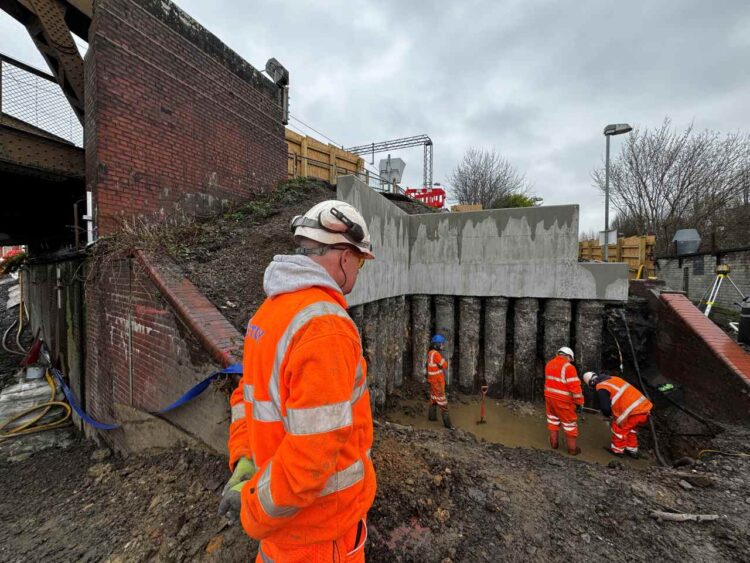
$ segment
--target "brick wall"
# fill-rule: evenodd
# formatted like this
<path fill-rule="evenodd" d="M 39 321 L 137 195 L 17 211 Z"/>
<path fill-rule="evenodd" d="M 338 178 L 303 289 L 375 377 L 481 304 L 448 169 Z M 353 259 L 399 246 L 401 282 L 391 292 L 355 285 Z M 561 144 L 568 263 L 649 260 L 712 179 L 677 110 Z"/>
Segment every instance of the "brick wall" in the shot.
<path fill-rule="evenodd" d="M 146 258 L 127 257 L 98 266 L 87 288 L 87 310 L 86 405 L 90 414 L 105 422 L 120 421 L 118 404 L 145 412 L 159 410 L 174 401 L 197 382 L 234 359 L 233 354 L 241 348 L 241 337 L 211 304 L 184 278 L 166 270 L 168 266 L 156 266 Z M 188 405 L 164 416 L 173 426 L 218 451 L 225 451 L 229 416 L 228 396 L 214 386 Z M 102 437 L 119 449 L 128 449 L 127 429 L 103 432 Z M 152 443 L 159 444 L 158 437 L 153 437 Z M 184 316 L 188 310 L 192 316 Z"/>
<path fill-rule="evenodd" d="M 668 287 L 675 290 L 687 291 L 688 297 L 697 303 L 716 278 L 715 269 L 718 263 L 727 264 L 731 267 L 730 276 L 740 289 L 746 296 L 750 295 L 750 248 L 742 250 L 718 252 L 686 256 L 681 258 L 675 257 L 659 258 L 656 262 L 656 276 L 665 281 Z M 717 301 L 717 306 L 734 311 L 739 311 L 733 304 L 740 301 L 740 296 L 727 280 L 723 281 Z"/>
<path fill-rule="evenodd" d="M 115 231 L 124 217 L 172 212 L 178 205 L 189 213 L 203 213 L 227 200 L 241 200 L 286 178 L 287 153 L 278 88 L 173 4 L 154 0 L 109 0 L 96 3 L 85 61 L 86 83 L 85 137 L 87 186 L 94 192 L 99 235 Z"/>
<path fill-rule="evenodd" d="M 658 320 L 656 333 L 657 363 L 664 376 L 683 385 L 688 405 L 698 405 L 713 418 L 737 422 L 750 422 L 750 355 L 729 338 L 721 329 L 708 319 L 684 295 L 663 293 L 654 303 Z"/>

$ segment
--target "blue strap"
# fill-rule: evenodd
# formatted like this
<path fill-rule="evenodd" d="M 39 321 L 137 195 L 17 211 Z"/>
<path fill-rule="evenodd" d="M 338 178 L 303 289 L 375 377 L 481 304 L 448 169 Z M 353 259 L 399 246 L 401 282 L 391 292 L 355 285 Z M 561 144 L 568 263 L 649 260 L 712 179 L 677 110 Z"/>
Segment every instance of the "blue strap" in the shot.
<path fill-rule="evenodd" d="M 151 414 L 162 414 L 177 408 L 189 402 L 198 396 L 206 390 L 212 381 L 222 375 L 231 374 L 242 374 L 242 363 L 236 363 L 212 374 L 194 386 L 175 401 L 163 409 L 154 412 Z M 61 372 L 54 367 L 51 370 L 62 390 L 69 404 L 80 418 L 86 423 L 95 428 L 102 430 L 113 430 L 121 427 L 121 425 L 104 423 L 95 420 L 80 407 L 75 398 L 72 391 L 67 385 L 64 380 Z"/>

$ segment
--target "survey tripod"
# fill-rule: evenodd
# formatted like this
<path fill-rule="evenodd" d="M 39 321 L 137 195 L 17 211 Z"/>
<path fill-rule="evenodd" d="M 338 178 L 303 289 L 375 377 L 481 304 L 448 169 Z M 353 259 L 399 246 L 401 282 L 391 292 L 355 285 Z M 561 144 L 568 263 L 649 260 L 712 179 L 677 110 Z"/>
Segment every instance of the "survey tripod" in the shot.
<path fill-rule="evenodd" d="M 705 301 L 706 307 L 704 312 L 704 316 L 708 317 L 712 308 L 715 303 L 719 293 L 723 280 L 726 279 L 730 282 L 741 298 L 743 302 L 746 298 L 746 297 L 730 277 L 730 266 L 727 264 L 721 264 L 717 266 L 715 271 L 716 277 L 712 284 L 704 294 L 699 303 L 699 308 Z"/>

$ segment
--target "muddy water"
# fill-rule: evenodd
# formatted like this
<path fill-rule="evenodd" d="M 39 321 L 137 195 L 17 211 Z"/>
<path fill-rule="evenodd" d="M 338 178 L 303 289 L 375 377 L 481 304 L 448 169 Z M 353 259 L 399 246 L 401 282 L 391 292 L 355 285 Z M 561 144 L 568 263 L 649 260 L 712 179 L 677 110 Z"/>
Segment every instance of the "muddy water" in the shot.
<path fill-rule="evenodd" d="M 449 404 L 450 417 L 453 425 L 488 441 L 502 444 L 511 447 L 526 447 L 549 450 L 544 405 L 486 400 L 486 424 L 478 424 L 480 408 L 478 399 L 462 397 L 460 401 Z M 577 458 L 606 465 L 615 458 L 602 448 L 610 444 L 610 434 L 609 425 L 600 414 L 584 413 L 584 419 L 579 418 L 579 435 L 578 444 L 583 451 Z M 409 400 L 401 400 L 401 406 L 388 413 L 387 418 L 400 424 L 445 431 L 438 410 L 438 421 L 432 422 L 427 419 L 427 405 L 425 401 Z M 622 459 L 623 463 L 635 468 L 644 468 L 654 463 L 647 459 L 633 460 L 627 457 Z M 563 433 L 560 431 L 560 445 L 557 451 L 560 455 L 567 455 Z M 641 428 L 640 434 L 648 430 Z"/>

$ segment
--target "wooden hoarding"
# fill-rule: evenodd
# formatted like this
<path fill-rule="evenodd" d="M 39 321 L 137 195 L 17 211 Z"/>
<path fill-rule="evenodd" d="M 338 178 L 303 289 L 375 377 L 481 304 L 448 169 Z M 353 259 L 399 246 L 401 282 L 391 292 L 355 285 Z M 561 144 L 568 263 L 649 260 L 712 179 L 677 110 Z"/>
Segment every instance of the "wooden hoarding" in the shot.
<path fill-rule="evenodd" d="M 286 128 L 285 136 L 288 147 L 288 174 L 289 178 L 304 177 L 314 177 L 335 184 L 337 177 L 343 175 L 364 173 L 364 160 L 359 156 L 345 151 L 333 145 L 323 143 L 312 137 L 298 134 Z"/>
<path fill-rule="evenodd" d="M 655 276 L 654 261 L 655 235 L 621 237 L 616 244 L 610 244 L 608 248 L 609 262 L 624 262 L 628 264 L 630 279 L 635 279 L 642 264 L 645 270 L 641 276 L 642 278 Z M 580 241 L 579 246 L 579 259 L 591 261 L 603 261 L 603 250 L 598 241 Z"/>

